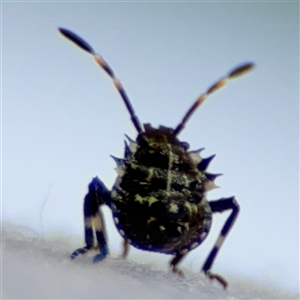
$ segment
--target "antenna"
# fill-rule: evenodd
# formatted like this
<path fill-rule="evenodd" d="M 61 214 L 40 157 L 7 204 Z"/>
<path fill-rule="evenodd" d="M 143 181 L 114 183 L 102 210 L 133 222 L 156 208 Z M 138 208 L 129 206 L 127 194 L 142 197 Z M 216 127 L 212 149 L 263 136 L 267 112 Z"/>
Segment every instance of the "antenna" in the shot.
<path fill-rule="evenodd" d="M 79 47 L 89 53 L 93 56 L 97 64 L 111 77 L 116 88 L 120 94 L 123 100 L 130 115 L 132 123 L 133 123 L 138 133 L 142 133 L 143 131 L 142 127 L 138 118 L 135 114 L 134 110 L 128 97 L 120 81 L 116 78 L 114 73 L 110 67 L 100 55 L 96 53 L 92 47 L 84 40 L 81 37 L 69 30 L 64 28 L 58 28 L 61 34 L 65 36 L 65 37 L 73 42 Z"/>
<path fill-rule="evenodd" d="M 190 117 L 195 111 L 208 97 L 208 96 L 221 88 L 226 85 L 229 80 L 245 74 L 247 72 L 253 69 L 254 65 L 253 63 L 249 62 L 250 63 L 245 63 L 239 66 L 238 66 L 228 73 L 227 75 L 216 82 L 209 87 L 206 92 L 199 96 L 192 106 L 190 108 L 185 115 L 182 120 L 174 130 L 174 134 L 177 135 L 182 131 L 187 122 Z"/>

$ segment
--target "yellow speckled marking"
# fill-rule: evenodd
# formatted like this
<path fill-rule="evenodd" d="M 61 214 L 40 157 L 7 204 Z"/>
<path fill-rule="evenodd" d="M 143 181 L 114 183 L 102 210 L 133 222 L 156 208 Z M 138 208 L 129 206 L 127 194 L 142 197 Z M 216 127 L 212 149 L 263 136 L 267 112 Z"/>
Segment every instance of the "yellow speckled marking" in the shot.
<path fill-rule="evenodd" d="M 154 198 L 156 197 L 150 196 L 147 200 L 147 201 L 150 207 L 153 203 L 154 203 L 158 201 L 158 199 Z"/>
<path fill-rule="evenodd" d="M 149 182 L 150 182 L 153 176 L 153 168 L 149 168 L 149 173 L 147 177 L 144 179 Z"/>
<path fill-rule="evenodd" d="M 179 209 L 178 205 L 174 203 L 171 203 L 170 206 L 170 210 L 169 208 L 170 212 L 175 213 L 177 213 Z"/>
<path fill-rule="evenodd" d="M 153 221 L 158 219 L 155 218 L 153 217 L 150 217 L 147 221 L 148 224 Z"/>
<path fill-rule="evenodd" d="M 171 170 L 173 162 L 173 154 L 171 145 L 167 143 L 167 142 L 166 140 L 166 144 L 169 150 L 169 156 L 168 169 L 167 180 L 166 191 L 169 192 L 170 190 L 171 182 L 172 178 L 172 174 Z"/>
<path fill-rule="evenodd" d="M 137 195 L 136 193 L 135 198 L 134 200 L 141 203 L 142 204 L 144 200 L 138 193 Z"/>

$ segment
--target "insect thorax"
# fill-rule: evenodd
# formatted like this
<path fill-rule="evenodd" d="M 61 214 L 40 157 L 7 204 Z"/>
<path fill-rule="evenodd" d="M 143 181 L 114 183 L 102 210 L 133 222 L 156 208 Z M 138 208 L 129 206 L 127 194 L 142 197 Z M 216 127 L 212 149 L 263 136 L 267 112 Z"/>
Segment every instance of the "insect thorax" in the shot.
<path fill-rule="evenodd" d="M 121 235 L 134 246 L 145 250 L 168 253 L 177 253 L 198 246 L 206 237 L 211 225 L 211 210 L 205 198 L 205 183 L 207 179 L 204 172 L 197 170 L 197 162 L 187 150 L 188 144 L 180 141 L 174 134 L 173 129 L 161 126 L 157 129 L 152 128 L 150 124 L 144 124 L 145 131 L 138 135 L 136 143 L 132 141 L 125 151 L 125 160 L 119 160 L 117 170 L 119 175 L 112 190 L 112 210 L 115 223 Z"/>

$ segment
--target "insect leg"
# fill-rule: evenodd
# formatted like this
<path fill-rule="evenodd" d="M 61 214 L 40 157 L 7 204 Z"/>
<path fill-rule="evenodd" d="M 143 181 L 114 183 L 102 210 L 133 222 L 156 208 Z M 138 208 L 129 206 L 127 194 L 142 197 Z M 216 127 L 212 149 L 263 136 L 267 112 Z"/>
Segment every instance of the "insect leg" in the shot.
<path fill-rule="evenodd" d="M 211 267 L 218 253 L 218 252 L 222 245 L 229 231 L 232 227 L 236 219 L 239 212 L 239 206 L 237 202 L 233 196 L 229 198 L 222 198 L 218 200 L 214 201 L 210 201 L 209 204 L 211 208 L 213 213 L 216 212 L 222 212 L 231 209 L 232 211 L 225 223 L 215 244 L 204 264 L 202 268 L 204 272 L 210 279 L 214 279 L 219 281 L 223 286 L 225 290 L 227 286 L 227 281 L 218 275 L 210 272 Z"/>
<path fill-rule="evenodd" d="M 123 242 L 123 251 L 121 256 L 122 258 L 126 258 L 128 254 L 129 250 L 129 245 L 127 241 L 125 239 Z"/>
<path fill-rule="evenodd" d="M 100 181 L 98 177 L 94 177 L 88 188 L 88 193 L 84 199 L 84 216 L 85 236 L 85 240 L 86 246 L 78 249 L 73 252 L 70 256 L 72 260 L 80 254 L 83 254 L 91 250 L 96 249 L 100 249 L 100 254 L 97 254 L 94 258 L 94 262 L 101 261 L 107 256 L 109 252 L 106 240 L 106 233 L 103 215 L 99 209 L 99 206 L 109 202 L 110 198 L 110 194 L 104 184 Z M 94 240 L 94 235 L 97 241 L 96 246 Z"/>
<path fill-rule="evenodd" d="M 183 272 L 177 268 L 177 266 L 182 259 L 184 258 L 185 254 L 178 253 L 175 257 L 171 260 L 170 265 L 173 273 L 180 275 L 178 276 L 183 276 Z"/>

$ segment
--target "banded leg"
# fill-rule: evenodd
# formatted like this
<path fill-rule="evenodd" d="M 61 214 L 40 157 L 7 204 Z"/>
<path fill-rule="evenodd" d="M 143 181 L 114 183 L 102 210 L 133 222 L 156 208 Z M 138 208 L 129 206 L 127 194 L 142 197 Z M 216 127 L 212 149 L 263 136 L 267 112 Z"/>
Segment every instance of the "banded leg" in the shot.
<path fill-rule="evenodd" d="M 203 272 L 211 279 L 219 281 L 223 286 L 225 290 L 227 286 L 227 283 L 225 279 L 220 276 L 216 274 L 211 273 L 210 270 L 215 259 L 229 231 L 232 227 L 236 219 L 239 212 L 239 206 L 237 202 L 233 196 L 229 198 L 224 198 L 214 201 L 210 201 L 209 203 L 213 213 L 216 212 L 223 212 L 227 210 L 231 209 L 232 211 L 225 223 L 215 244 L 204 264 L 202 268 Z"/>
<path fill-rule="evenodd" d="M 109 252 L 106 240 L 106 233 L 104 219 L 102 214 L 100 210 L 99 211 L 99 206 L 110 202 L 110 194 L 108 190 L 98 177 L 95 177 L 89 185 L 88 188 L 88 193 L 84 199 L 84 218 L 85 236 L 85 240 L 86 246 L 78 249 L 73 252 L 70 257 L 73 259 L 79 255 L 87 252 L 94 249 L 99 249 L 101 252 L 94 257 L 94 262 L 100 261 L 104 259 L 109 253 Z M 95 244 L 94 237 L 96 237 L 96 246 Z"/>

